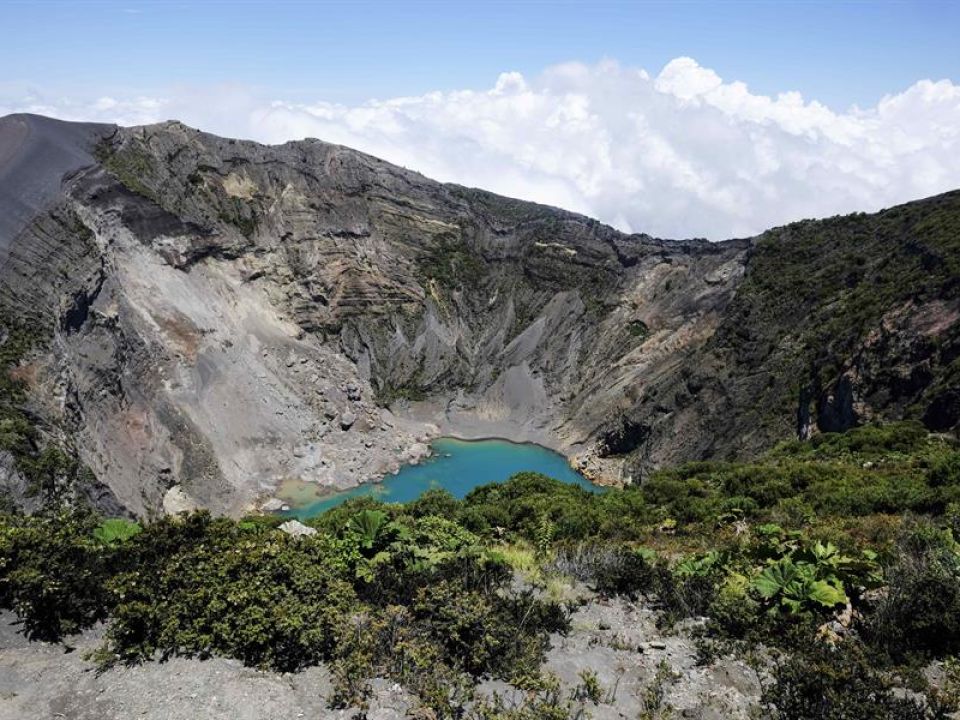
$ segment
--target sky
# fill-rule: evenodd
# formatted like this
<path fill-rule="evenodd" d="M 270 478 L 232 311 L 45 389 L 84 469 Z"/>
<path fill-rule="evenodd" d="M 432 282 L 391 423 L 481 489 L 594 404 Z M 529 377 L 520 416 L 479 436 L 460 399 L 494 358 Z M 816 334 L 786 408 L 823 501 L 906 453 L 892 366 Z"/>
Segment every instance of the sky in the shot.
<path fill-rule="evenodd" d="M 31 111 L 60 117 L 137 124 L 175 118 L 210 132 L 274 143 L 310 136 L 348 145 L 435 177 L 581 211 L 622 229 L 672 237 L 695 236 L 714 238 L 748 235 L 797 219 L 878 208 L 960 187 L 960 3 L 946 2 L 418 2 L 114 2 L 0 1 L 0 113 Z"/>

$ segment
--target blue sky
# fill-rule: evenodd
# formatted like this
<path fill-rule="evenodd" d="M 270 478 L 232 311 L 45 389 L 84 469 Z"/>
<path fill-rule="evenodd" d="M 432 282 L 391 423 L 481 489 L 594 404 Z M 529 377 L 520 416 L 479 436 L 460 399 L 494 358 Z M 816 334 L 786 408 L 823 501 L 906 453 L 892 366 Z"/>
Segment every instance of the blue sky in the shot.
<path fill-rule="evenodd" d="M 655 72 L 673 57 L 690 55 L 722 76 L 745 81 L 753 92 L 768 94 L 795 89 L 840 111 L 852 104 L 868 105 L 919 80 L 960 77 L 960 2 L 566 2 L 220 2 L 67 2 L 6 2 L 0 3 L 0 22 L 7 30 L 0 45 L 0 59 L 7 82 L 39 88 L 48 93 L 93 93 L 150 92 L 175 84 L 239 83 L 267 88 L 290 99 L 322 98 L 344 102 L 488 85 L 503 71 L 516 70 L 528 75 L 569 59 L 589 63 L 608 58 Z"/>
<path fill-rule="evenodd" d="M 626 230 L 663 236 L 720 238 L 749 235 L 796 219 L 874 210 L 960 187 L 960 2 L 453 2 L 117 2 L 0 1 L 0 113 L 34 112 L 67 119 L 138 125 L 173 119 L 222 135 L 276 143 L 312 136 L 362 150 L 432 177 L 572 209 Z"/>

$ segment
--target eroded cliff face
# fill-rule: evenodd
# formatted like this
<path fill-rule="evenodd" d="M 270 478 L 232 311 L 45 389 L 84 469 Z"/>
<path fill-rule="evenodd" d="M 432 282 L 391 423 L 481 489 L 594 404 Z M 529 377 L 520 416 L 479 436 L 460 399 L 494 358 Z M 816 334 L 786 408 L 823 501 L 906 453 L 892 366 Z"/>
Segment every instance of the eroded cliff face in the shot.
<path fill-rule="evenodd" d="M 635 481 L 663 462 L 737 454 L 796 432 L 797 401 L 771 423 L 755 421 L 767 376 L 757 376 L 750 361 L 730 377 L 723 351 L 755 241 L 677 242 L 620 233 L 582 216 L 435 181 L 348 149 L 310 140 L 273 147 L 218 138 L 173 122 L 139 128 L 90 127 L 69 137 L 68 163 L 37 169 L 56 189 L 34 203 L 29 220 L 10 237 L 0 273 L 0 300 L 7 321 L 29 321 L 42 340 L 15 365 L 28 389 L 26 403 L 47 436 L 74 449 L 99 480 L 97 499 L 142 515 L 196 504 L 236 515 L 296 479 L 342 488 L 380 476 L 423 452 L 422 442 L 439 433 L 533 439 L 561 450 L 599 481 Z M 47 147 L 42 139 L 18 146 L 21 165 Z M 948 298 L 939 321 L 956 327 Z"/>
<path fill-rule="evenodd" d="M 659 465 L 690 459 L 727 459 L 751 457 L 782 440 L 841 430 L 869 422 L 908 418 L 922 421 L 930 431 L 957 433 L 960 415 L 960 192 L 953 192 L 868 215 L 862 213 L 816 221 L 803 221 L 769 231 L 752 240 L 744 275 L 714 334 L 686 359 L 679 373 L 659 377 L 629 413 L 630 422 L 648 429 L 647 435 L 630 450 L 626 471 L 640 475 Z"/>

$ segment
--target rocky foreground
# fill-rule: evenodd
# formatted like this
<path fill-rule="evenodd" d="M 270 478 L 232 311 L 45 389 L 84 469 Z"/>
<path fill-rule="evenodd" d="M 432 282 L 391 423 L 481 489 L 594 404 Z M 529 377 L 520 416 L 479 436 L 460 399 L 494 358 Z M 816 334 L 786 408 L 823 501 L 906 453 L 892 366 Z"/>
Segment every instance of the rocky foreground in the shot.
<path fill-rule="evenodd" d="M 83 656 L 101 643 L 101 632 L 92 631 L 66 639 L 63 644 L 28 643 L 18 632 L 14 616 L 6 612 L 0 614 L 0 718 L 7 720 L 62 718 L 73 720 L 193 720 L 197 718 L 232 720 L 272 718 L 353 718 L 361 708 L 329 708 L 334 685 L 329 669 L 322 665 L 296 673 L 264 672 L 245 667 L 239 661 L 219 658 L 207 660 L 179 658 L 98 672 Z M 577 704 L 597 720 L 636 718 L 646 711 L 705 720 L 746 719 L 759 700 L 760 688 L 756 672 L 739 659 L 723 658 L 702 666 L 697 664 L 695 644 L 684 631 L 666 636 L 657 630 L 654 611 L 642 605 L 619 598 L 585 605 L 572 616 L 572 631 L 566 636 L 553 635 L 543 670 L 559 678 L 565 696 L 581 697 Z M 366 717 L 370 720 L 398 720 L 417 715 L 420 702 L 391 680 L 374 679 Z M 499 681 L 487 681 L 479 687 L 489 698 L 498 693 L 510 707 L 521 707 L 528 694 Z M 601 689 L 596 701 L 584 696 L 584 674 L 595 673 Z"/>

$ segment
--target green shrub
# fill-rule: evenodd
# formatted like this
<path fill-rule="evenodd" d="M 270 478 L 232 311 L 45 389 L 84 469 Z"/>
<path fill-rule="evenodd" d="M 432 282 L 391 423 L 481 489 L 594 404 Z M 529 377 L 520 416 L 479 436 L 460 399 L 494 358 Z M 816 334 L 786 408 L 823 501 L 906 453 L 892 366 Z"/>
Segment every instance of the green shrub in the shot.
<path fill-rule="evenodd" d="M 835 457 L 849 454 L 870 455 L 889 453 L 898 453 L 905 454 L 917 452 L 927 443 L 928 431 L 921 423 L 913 421 L 906 421 L 883 424 L 877 424 L 854 428 L 844 433 L 824 433 L 813 437 L 809 443 L 810 449 L 819 457 Z"/>
<path fill-rule="evenodd" d="M 88 514 L 62 513 L 56 516 L 35 518 L 9 516 L 0 518 L 0 606 L 11 607 L 23 621 L 26 634 L 31 638 L 53 641 L 86 628 L 107 616 L 110 605 L 105 585 L 118 559 L 113 549 L 95 539 L 94 532 L 98 527 L 96 519 Z"/>
<path fill-rule="evenodd" d="M 373 675 L 393 676 L 440 708 L 459 701 L 464 675 L 506 678 L 536 675 L 546 646 L 547 633 L 565 631 L 568 621 L 564 607 L 509 589 L 510 569 L 480 542 L 480 538 L 452 520 L 430 515 L 417 518 L 367 507 L 337 516 L 341 524 L 336 534 L 324 530 L 311 537 L 291 538 L 263 523 L 214 519 L 204 512 L 150 523 L 123 544 L 132 563 L 105 581 L 112 620 L 99 659 L 105 664 L 179 655 L 236 657 L 249 665 L 287 671 L 324 661 L 330 663 L 336 680 L 335 703 L 361 702 Z"/>
<path fill-rule="evenodd" d="M 882 674 L 855 643 L 843 643 L 833 646 L 817 641 L 810 641 L 786 655 L 778 654 L 772 666 L 765 666 L 762 676 L 768 678 L 762 685 L 763 718 L 776 720 L 946 720 L 953 708 L 941 706 L 935 699 L 929 703 L 896 693 L 890 678 Z"/>
<path fill-rule="evenodd" d="M 111 621 L 99 659 L 105 664 L 181 654 L 235 657 L 250 665 L 290 671 L 321 661 L 329 664 L 335 680 L 335 704 L 365 703 L 371 676 L 394 678 L 442 716 L 457 716 L 478 676 L 497 678 L 534 687 L 549 634 L 568 630 L 567 608 L 517 588 L 557 575 L 586 583 L 601 595 L 645 596 L 665 625 L 687 617 L 708 616 L 701 632 L 715 642 L 780 647 L 816 668 L 825 660 L 804 644 L 848 600 L 859 620 L 842 641 L 862 650 L 860 636 L 878 663 L 922 662 L 960 652 L 960 554 L 950 528 L 960 529 L 956 474 L 958 450 L 941 438 L 927 438 L 908 425 L 894 430 L 872 427 L 810 443 L 792 444 L 748 463 L 693 463 L 659 472 L 641 486 L 594 494 L 531 472 L 473 490 L 463 501 L 436 490 L 405 506 L 359 497 L 308 521 L 319 533 L 294 540 L 276 529 L 282 517 L 249 516 L 237 522 L 200 512 L 141 524 L 78 513 L 32 517 L 0 516 L 0 605 L 16 609 L 29 635 L 54 640 L 105 618 Z M 838 694 L 848 680 L 870 717 L 932 717 L 933 707 L 896 701 L 882 672 L 865 675 L 857 653 L 839 658 L 833 675 L 818 680 L 792 659 L 783 660 L 765 692 L 775 717 L 843 717 L 855 707 Z M 493 717 L 549 717 L 571 705 L 545 701 L 513 709 L 492 704 L 475 706 Z M 510 549 L 525 552 L 524 582 L 515 582 Z M 902 520 L 897 514 L 908 510 L 947 514 L 933 520 Z M 876 555 L 865 548 L 876 547 L 885 560 L 881 575 Z"/>
<path fill-rule="evenodd" d="M 341 544 L 326 535 L 300 542 L 276 531 L 268 537 L 252 536 L 227 523 L 207 522 L 206 532 L 193 543 L 188 532 L 178 550 L 117 575 L 108 584 L 115 605 L 106 643 L 108 652 L 127 662 L 177 654 L 201 656 L 221 655 L 238 658 L 248 665 L 290 671 L 326 658 L 340 640 L 349 613 L 362 607 L 351 584 L 346 579 L 347 553 Z M 143 548 L 149 544 L 156 529 L 149 526 L 134 541 Z"/>
<path fill-rule="evenodd" d="M 725 576 L 717 586 L 705 613 L 709 617 L 713 630 L 722 636 L 742 638 L 754 627 L 762 616 L 762 605 L 750 594 L 750 579 L 744 574 L 733 572 Z"/>
<path fill-rule="evenodd" d="M 630 335 L 644 340 L 650 335 L 649 327 L 641 320 L 633 320 L 628 323 L 627 328 Z"/>
<path fill-rule="evenodd" d="M 461 504 L 447 490 L 433 488 L 425 491 L 419 498 L 405 505 L 405 512 L 415 517 L 421 517 L 431 515 L 440 517 L 455 518 L 460 510 Z"/>
<path fill-rule="evenodd" d="M 606 595 L 631 594 L 653 592 L 656 588 L 658 571 L 652 558 L 647 552 L 627 547 L 619 547 L 606 544 L 581 544 L 559 547 L 549 567 L 554 571 L 590 584 L 598 592 Z"/>
<path fill-rule="evenodd" d="M 885 571 L 888 587 L 882 592 L 865 620 L 864 634 L 870 644 L 897 660 L 905 660 L 912 656 L 939 657 L 960 653 L 960 549 L 950 530 L 941 529 L 926 521 L 916 521 L 908 526 L 900 540 L 893 560 Z"/>
<path fill-rule="evenodd" d="M 469 528 L 484 532 L 498 527 L 518 537 L 535 543 L 544 516 L 553 524 L 553 537 L 556 541 L 581 539 L 596 534 L 601 527 L 604 502 L 602 498 L 579 487 L 553 479 L 537 473 L 523 472 L 513 476 L 507 483 L 482 486 L 470 491 L 463 502 L 463 517 Z"/>
<path fill-rule="evenodd" d="M 960 485 L 960 452 L 952 451 L 939 456 L 932 460 L 929 465 L 927 477 L 928 483 L 933 487 L 955 486 Z"/>

